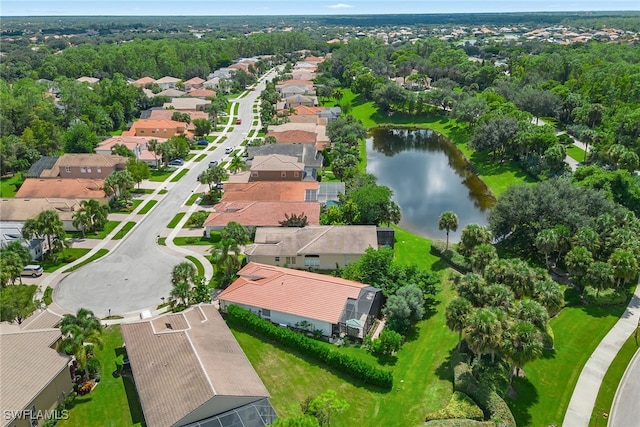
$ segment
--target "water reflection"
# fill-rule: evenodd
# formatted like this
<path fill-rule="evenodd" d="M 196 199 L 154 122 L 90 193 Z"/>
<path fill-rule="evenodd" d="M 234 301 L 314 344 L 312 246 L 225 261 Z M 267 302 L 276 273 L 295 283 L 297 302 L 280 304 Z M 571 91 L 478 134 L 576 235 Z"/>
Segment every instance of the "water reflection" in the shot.
<path fill-rule="evenodd" d="M 438 216 L 445 211 L 453 211 L 458 215 L 459 221 L 458 231 L 450 234 L 450 239 L 457 240 L 463 227 L 467 224 L 474 223 L 486 225 L 488 209 L 494 206 L 495 200 L 486 186 L 469 168 L 469 164 L 460 151 L 449 141 L 441 135 L 430 130 L 380 129 L 371 131 L 372 137 L 367 140 L 367 171 L 377 177 L 379 184 L 389 186 L 394 192 L 394 198 L 401 208 L 403 217 L 401 226 L 417 234 L 431 238 L 446 238 L 445 232 L 437 229 Z"/>

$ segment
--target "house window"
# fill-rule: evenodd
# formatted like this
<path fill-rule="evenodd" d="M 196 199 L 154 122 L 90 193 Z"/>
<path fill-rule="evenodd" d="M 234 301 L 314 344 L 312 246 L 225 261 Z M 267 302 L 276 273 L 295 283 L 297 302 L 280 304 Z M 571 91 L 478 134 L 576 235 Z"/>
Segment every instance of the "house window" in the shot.
<path fill-rule="evenodd" d="M 271 316 L 270 309 L 262 309 L 262 313 L 263 317 L 265 317 L 269 318 Z"/>
<path fill-rule="evenodd" d="M 65 172 L 67 173 L 71 173 L 71 168 L 68 166 L 65 167 Z"/>
<path fill-rule="evenodd" d="M 286 171 L 282 171 L 284 172 L 281 172 L 281 176 L 282 178 L 286 178 L 287 174 Z"/>
<path fill-rule="evenodd" d="M 92 172 L 92 169 L 91 168 L 87 168 L 87 172 L 90 173 Z"/>
<path fill-rule="evenodd" d="M 144 129 L 140 129 L 139 132 L 140 134 L 144 134 L 145 132 L 145 130 Z"/>
<path fill-rule="evenodd" d="M 280 262 L 280 257 L 278 256 L 275 257 L 275 262 Z"/>
<path fill-rule="evenodd" d="M 319 267 L 320 263 L 319 256 L 315 255 L 310 255 L 312 256 L 305 256 L 305 267 Z"/>
<path fill-rule="evenodd" d="M 290 265 L 295 265 L 296 263 L 296 257 L 286 257 L 286 263 Z"/>
<path fill-rule="evenodd" d="M 86 173 L 87 171 L 85 167 L 81 167 L 80 170 L 81 173 Z"/>
<path fill-rule="evenodd" d="M 259 175 L 257 171 L 252 171 L 251 174 L 252 177 L 258 177 L 258 175 Z"/>
<path fill-rule="evenodd" d="M 97 173 L 101 173 L 102 172 L 100 167 L 99 167 L 96 169 Z"/>

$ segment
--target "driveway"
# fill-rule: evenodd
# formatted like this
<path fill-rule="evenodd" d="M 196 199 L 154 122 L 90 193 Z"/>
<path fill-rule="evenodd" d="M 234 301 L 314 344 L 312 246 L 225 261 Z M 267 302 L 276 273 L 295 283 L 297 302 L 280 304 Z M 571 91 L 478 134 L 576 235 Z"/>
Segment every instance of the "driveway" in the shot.
<path fill-rule="evenodd" d="M 225 147 L 240 146 L 253 124 L 253 103 L 264 87 L 264 81 L 257 85 L 257 90 L 249 92 L 247 96 L 237 99 L 239 116 L 242 120 L 242 125 L 234 126 L 234 130 L 227 134 L 227 139 L 213 150 L 206 152 L 207 158 L 199 162 L 188 161 L 182 168 L 188 168 L 189 172 L 175 184 L 165 180 L 162 187 L 168 190 L 167 194 L 154 196 L 159 201 L 152 210 L 137 221 L 136 226 L 106 256 L 75 271 L 60 281 L 54 288 L 53 298 L 57 305 L 68 312 L 74 312 L 81 308 L 91 309 L 99 317 L 107 316 L 110 308 L 112 315 L 123 315 L 154 308 L 162 302 L 161 297 L 168 298 L 172 287 L 170 281 L 172 268 L 177 264 L 184 261 L 184 256 L 159 247 L 156 242 L 157 237 L 165 230 L 167 225 L 199 185 L 197 178 L 208 166 L 209 161 L 215 160 L 219 161 L 229 156 L 224 154 Z"/>

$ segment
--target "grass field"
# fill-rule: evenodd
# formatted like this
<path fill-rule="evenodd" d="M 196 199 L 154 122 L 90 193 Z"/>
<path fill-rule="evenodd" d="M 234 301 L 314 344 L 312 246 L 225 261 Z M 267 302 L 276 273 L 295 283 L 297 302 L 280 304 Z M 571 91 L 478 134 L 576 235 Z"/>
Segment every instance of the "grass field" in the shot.
<path fill-rule="evenodd" d="M 183 237 L 176 237 L 173 239 L 173 243 L 178 246 L 199 245 L 210 246 L 214 243 L 211 240 L 205 237 L 181 236 Z"/>
<path fill-rule="evenodd" d="M 194 204 L 197 199 L 197 198 L 202 196 L 202 193 L 193 193 L 185 203 L 186 206 L 190 206 Z"/>
<path fill-rule="evenodd" d="M 547 426 L 551 424 L 561 425 L 577 380 L 584 365 L 601 340 L 624 312 L 625 306 L 601 307 L 576 305 L 565 308 L 550 322 L 555 336 L 555 351 L 546 351 L 543 357 L 525 366 L 526 377 L 514 379 L 514 387 L 518 394 L 518 400 L 507 400 L 519 426 Z"/>
<path fill-rule="evenodd" d="M 171 229 L 175 228 L 185 214 L 185 212 L 178 212 L 174 217 L 169 223 L 167 226 L 167 228 L 171 228 Z"/>
<path fill-rule="evenodd" d="M 396 260 L 403 264 L 414 264 L 423 269 L 437 271 L 441 271 L 447 269 L 448 265 L 438 257 L 430 253 L 431 241 L 422 237 L 417 236 L 397 226 L 392 226 L 395 230 L 395 247 L 394 249 Z"/>
<path fill-rule="evenodd" d="M 114 235 L 113 240 L 118 240 L 124 238 L 129 231 L 136 225 L 136 222 L 132 222 L 130 221 L 125 224 L 121 230 L 117 232 L 115 236 Z"/>
<path fill-rule="evenodd" d="M 15 197 L 16 192 L 18 191 L 18 187 L 22 184 L 23 180 L 22 174 L 18 173 L 10 177 L 4 177 L 0 179 L 0 197 L 5 198 L 10 198 Z"/>
<path fill-rule="evenodd" d="M 84 238 L 91 239 L 103 239 L 116 228 L 120 221 L 108 221 L 105 225 L 104 229 L 100 231 L 94 232 L 89 232 L 83 237 L 81 232 L 75 231 L 67 232 L 67 237 L 72 238 L 80 239 Z"/>
<path fill-rule="evenodd" d="M 610 414 L 613 401 L 618 386 L 622 378 L 627 367 L 634 355 L 638 350 L 638 346 L 635 338 L 632 334 L 627 340 L 616 356 L 606 373 L 601 384 L 589 425 L 591 427 L 603 426 L 607 423 L 603 419 L 602 413 Z"/>
<path fill-rule="evenodd" d="M 149 200 L 138 212 L 138 214 L 145 214 L 149 212 L 157 203 L 157 200 L 151 199 L 153 200 Z"/>
<path fill-rule="evenodd" d="M 118 355 L 124 353 L 123 342 L 119 324 L 104 329 L 103 336 L 104 344 L 103 349 L 95 348 L 95 355 L 100 360 L 101 370 L 101 381 L 92 392 L 86 395 L 77 397 L 69 413 L 69 419 L 60 422 L 56 425 L 60 427 L 101 426 L 108 427 L 131 426 L 138 427 L 144 425 L 144 418 L 135 386 L 132 380 L 128 377 L 116 376 L 112 374 L 116 369 L 115 361 Z"/>
<path fill-rule="evenodd" d="M 569 146 L 568 146 L 566 151 L 568 156 L 581 163 L 584 162 L 586 152 L 582 149 L 573 144 Z"/>
<path fill-rule="evenodd" d="M 108 249 L 99 249 L 96 253 L 87 259 L 76 265 L 64 271 L 65 273 L 67 272 L 71 272 L 75 270 L 100 258 L 108 253 Z"/>
<path fill-rule="evenodd" d="M 53 259 L 47 259 L 40 262 L 40 264 L 43 268 L 45 272 L 49 273 L 61 268 L 70 263 L 75 261 L 80 258 L 86 254 L 90 251 L 89 249 L 79 248 L 65 248 L 63 253 L 55 255 Z"/>
<path fill-rule="evenodd" d="M 170 168 L 163 168 L 159 169 L 151 169 L 150 173 L 151 175 L 149 179 L 149 181 L 154 182 L 162 182 L 166 180 L 175 170 L 176 169 Z"/>
<path fill-rule="evenodd" d="M 177 175 L 172 178 L 170 182 L 177 182 L 190 170 L 185 168 L 186 169 L 182 169 Z"/>
<path fill-rule="evenodd" d="M 196 266 L 197 270 L 197 274 L 201 276 L 204 276 L 204 267 L 197 258 L 194 257 L 189 255 L 190 256 L 186 256 L 186 260 L 187 259 L 193 263 Z"/>

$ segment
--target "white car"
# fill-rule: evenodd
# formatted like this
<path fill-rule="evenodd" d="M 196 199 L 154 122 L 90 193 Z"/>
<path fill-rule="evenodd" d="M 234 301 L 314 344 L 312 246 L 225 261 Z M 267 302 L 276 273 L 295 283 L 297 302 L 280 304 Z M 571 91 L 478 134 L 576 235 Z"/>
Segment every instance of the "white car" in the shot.
<path fill-rule="evenodd" d="M 225 149 L 225 154 L 231 154 L 233 152 L 234 148 L 235 147 L 228 147 L 226 148 Z"/>

